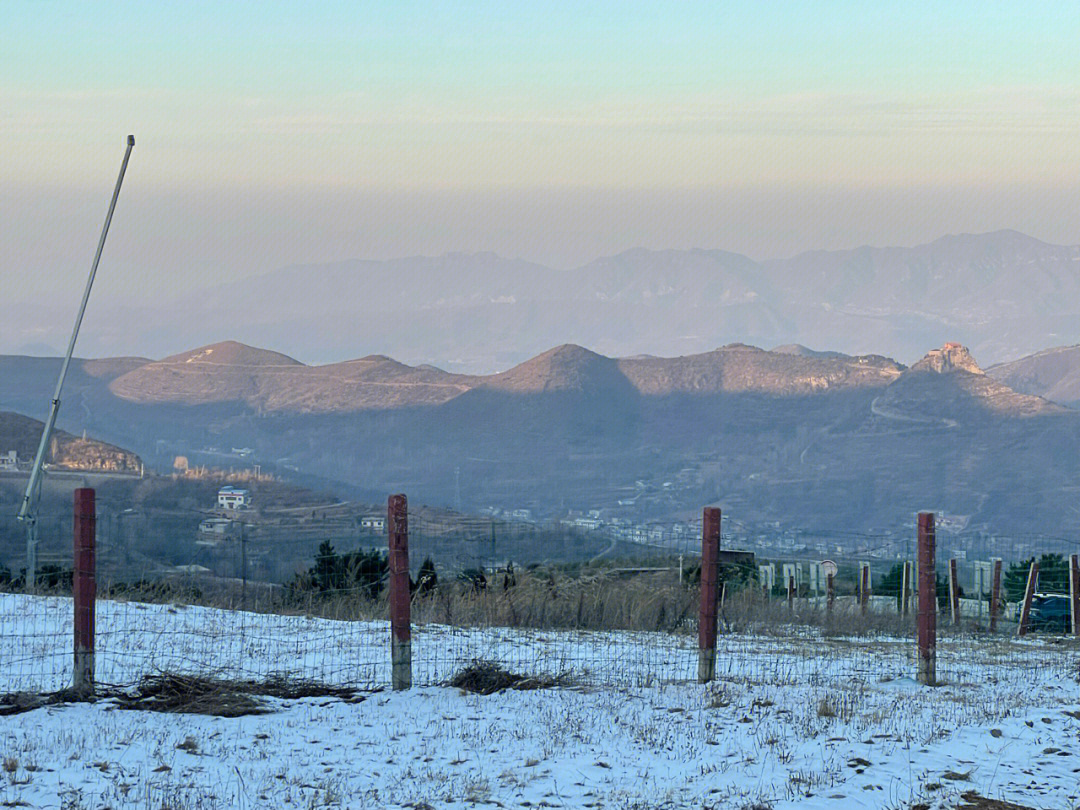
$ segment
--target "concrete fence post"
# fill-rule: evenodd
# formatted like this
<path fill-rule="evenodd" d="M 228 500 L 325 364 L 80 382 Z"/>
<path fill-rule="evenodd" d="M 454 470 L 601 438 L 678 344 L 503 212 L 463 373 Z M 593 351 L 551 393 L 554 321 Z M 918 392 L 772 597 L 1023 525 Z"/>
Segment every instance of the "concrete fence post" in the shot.
<path fill-rule="evenodd" d="M 910 612 L 910 605 L 912 585 L 912 566 L 910 560 L 903 563 L 901 588 L 902 588 L 900 611 L 902 616 L 907 617 Z"/>
<path fill-rule="evenodd" d="M 937 617 L 936 578 L 936 542 L 934 513 L 923 512 L 918 515 L 917 533 L 918 553 L 918 605 L 917 622 L 918 660 L 918 682 L 928 686 L 936 686 L 936 639 Z"/>
<path fill-rule="evenodd" d="M 411 606 L 408 547 L 408 513 L 407 498 L 403 493 L 388 498 L 387 524 L 389 551 L 389 598 L 391 633 L 392 685 L 393 690 L 411 689 L 412 681 L 411 626 L 410 610 Z"/>
<path fill-rule="evenodd" d="M 1074 637 L 1080 638 L 1080 555 L 1072 554 L 1069 558 L 1069 580 L 1071 631 Z"/>
<path fill-rule="evenodd" d="M 706 507 L 703 512 L 702 553 L 701 560 L 699 626 L 699 660 L 698 679 L 700 683 L 708 683 L 715 678 L 717 626 L 718 618 L 717 604 L 718 594 L 718 563 L 721 527 L 721 509 L 713 507 Z"/>
<path fill-rule="evenodd" d="M 950 558 L 948 566 L 949 583 L 948 581 L 950 604 L 951 622 L 954 627 L 960 625 L 960 614 L 959 591 L 957 561 L 955 558 Z"/>
<path fill-rule="evenodd" d="M 73 548 L 73 571 L 74 661 L 72 691 L 81 696 L 91 696 L 94 691 L 95 667 L 95 611 L 96 589 L 96 506 L 94 489 L 82 488 L 74 490 Z"/>
<path fill-rule="evenodd" d="M 1033 560 L 1030 566 L 1018 623 L 1017 636 L 1022 637 L 1029 631 L 1031 606 L 1038 579 L 1038 563 Z"/>
<path fill-rule="evenodd" d="M 990 622 L 989 627 L 991 633 L 996 631 L 1001 608 L 1002 560 L 998 557 L 994 562 L 992 580 L 990 612 Z"/>

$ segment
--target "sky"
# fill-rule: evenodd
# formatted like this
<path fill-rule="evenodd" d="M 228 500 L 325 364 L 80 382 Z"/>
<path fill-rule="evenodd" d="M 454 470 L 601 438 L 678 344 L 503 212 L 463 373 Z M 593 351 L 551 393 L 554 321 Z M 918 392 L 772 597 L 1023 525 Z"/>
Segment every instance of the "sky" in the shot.
<path fill-rule="evenodd" d="M 1080 4 L 1027 2 L 587 2 L 61 2 L 4 0 L 0 41 L 0 271 L 6 293 L 16 298 L 82 287 L 128 132 L 138 138 L 95 294 L 115 301 L 193 289 L 298 263 L 489 250 L 567 269 L 631 247 L 722 248 L 765 259 L 811 249 L 926 242 L 946 233 L 1015 228 L 1051 242 L 1080 243 Z"/>

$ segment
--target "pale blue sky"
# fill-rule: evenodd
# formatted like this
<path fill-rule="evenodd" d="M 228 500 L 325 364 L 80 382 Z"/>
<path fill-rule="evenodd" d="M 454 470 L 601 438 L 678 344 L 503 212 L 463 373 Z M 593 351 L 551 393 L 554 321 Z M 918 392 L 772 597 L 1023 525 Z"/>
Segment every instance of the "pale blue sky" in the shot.
<path fill-rule="evenodd" d="M 128 132 L 139 138 L 118 216 L 101 295 L 122 294 L 136 277 L 179 288 L 269 270 L 284 263 L 488 249 L 567 267 L 629 247 L 720 247 L 764 258 L 812 248 L 927 241 L 946 232 L 1014 227 L 1053 241 L 1080 242 L 1076 189 L 1080 170 L 1080 3 L 664 2 L 257 2 L 0 2 L 0 216 L 0 253 L 14 289 L 67 284 L 86 264 Z"/>

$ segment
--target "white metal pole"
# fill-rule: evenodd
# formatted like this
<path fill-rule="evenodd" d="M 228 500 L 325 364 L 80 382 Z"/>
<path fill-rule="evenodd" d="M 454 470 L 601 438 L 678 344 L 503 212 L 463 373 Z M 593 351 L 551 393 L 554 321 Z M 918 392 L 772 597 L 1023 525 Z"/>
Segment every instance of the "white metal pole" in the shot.
<path fill-rule="evenodd" d="M 27 524 L 27 566 L 25 587 L 28 592 L 33 592 L 36 576 L 37 527 L 36 500 L 40 484 L 44 460 L 56 422 L 62 389 L 73 354 L 79 332 L 122 184 L 134 142 L 134 135 L 129 135 L 118 178 L 110 202 L 105 220 L 64 359 L 61 367 L 56 386 L 21 506 L 17 518 Z"/>

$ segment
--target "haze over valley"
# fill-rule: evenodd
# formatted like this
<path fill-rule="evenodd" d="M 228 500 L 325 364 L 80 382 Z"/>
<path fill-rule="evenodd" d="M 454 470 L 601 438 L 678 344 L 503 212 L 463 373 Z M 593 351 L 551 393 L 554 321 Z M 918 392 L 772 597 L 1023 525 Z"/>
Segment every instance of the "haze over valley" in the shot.
<path fill-rule="evenodd" d="M 930 347 L 954 340 L 969 346 L 984 365 L 1013 360 L 1049 347 L 1080 342 L 1080 245 L 1054 246 L 1014 231 L 944 236 L 925 245 L 807 252 L 789 258 L 760 261 L 721 250 L 630 250 L 566 271 L 486 253 L 290 266 L 185 294 L 143 295 L 138 302 L 96 301 L 79 342 L 81 351 L 92 356 L 135 354 L 162 357 L 188 347 L 230 339 L 279 351 L 312 363 L 331 363 L 371 354 L 384 354 L 409 365 L 432 364 L 448 371 L 470 374 L 498 372 L 562 343 L 577 343 L 609 356 L 698 354 L 735 341 L 770 347 L 793 343 L 850 354 L 878 353 L 911 365 Z M 0 346 L 10 353 L 58 354 L 76 301 L 74 288 L 70 293 L 16 298 L 0 328 Z"/>

